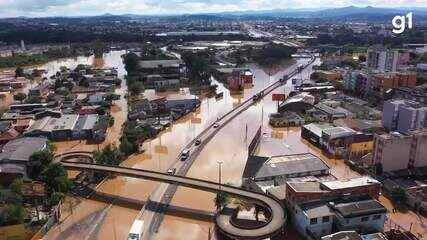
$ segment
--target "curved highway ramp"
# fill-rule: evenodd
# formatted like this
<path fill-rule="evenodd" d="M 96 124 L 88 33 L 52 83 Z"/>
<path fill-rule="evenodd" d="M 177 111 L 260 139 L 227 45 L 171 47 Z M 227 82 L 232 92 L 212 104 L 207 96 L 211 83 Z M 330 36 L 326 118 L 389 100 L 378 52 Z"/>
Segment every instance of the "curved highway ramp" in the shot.
<path fill-rule="evenodd" d="M 80 163 L 76 162 L 62 161 L 61 164 L 66 168 L 70 170 L 85 171 L 97 171 L 111 174 L 144 179 L 169 183 L 215 193 L 222 192 L 238 197 L 243 198 L 253 203 L 257 204 L 266 208 L 271 214 L 269 221 L 265 225 L 253 228 L 240 227 L 232 222 L 232 218 L 230 214 L 219 214 L 216 219 L 216 222 L 221 231 L 231 237 L 243 239 L 263 239 L 274 235 L 280 232 L 286 221 L 285 211 L 279 201 L 267 195 L 235 187 L 225 185 L 221 185 L 217 183 L 203 180 L 180 176 L 170 175 L 163 173 L 131 168 L 110 166 L 87 163 Z"/>

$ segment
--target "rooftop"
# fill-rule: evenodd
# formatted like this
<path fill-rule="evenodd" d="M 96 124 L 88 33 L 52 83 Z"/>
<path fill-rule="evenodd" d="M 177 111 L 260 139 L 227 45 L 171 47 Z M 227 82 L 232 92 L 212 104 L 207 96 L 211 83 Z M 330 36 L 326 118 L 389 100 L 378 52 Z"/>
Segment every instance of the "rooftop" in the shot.
<path fill-rule="evenodd" d="M 0 155 L 0 162 L 21 161 L 28 161 L 30 157 L 34 152 L 42 150 L 46 147 L 47 139 L 43 138 L 33 137 L 22 137 L 24 138 L 19 138 L 11 141 L 5 144 Z"/>
<path fill-rule="evenodd" d="M 340 232 L 334 233 L 323 237 L 320 239 L 325 240 L 362 240 L 361 236 L 356 232 L 354 231 L 342 231 Z"/>
<path fill-rule="evenodd" d="M 327 164 L 322 160 L 316 156 L 310 153 L 301 154 L 278 156 L 271 157 L 256 171 L 255 178 L 258 179 L 267 178 L 271 177 L 287 175 L 290 177 L 292 177 L 288 175 L 294 175 L 305 174 L 313 172 L 327 171 L 329 168 Z"/>
<path fill-rule="evenodd" d="M 287 184 L 293 189 L 298 192 L 322 192 L 325 191 L 321 189 L 321 183 L 319 182 L 288 182 Z"/>
<path fill-rule="evenodd" d="M 339 203 L 332 205 L 333 210 L 334 209 L 345 218 L 351 218 L 360 216 L 374 214 L 385 213 L 388 211 L 387 210 L 382 204 L 375 200 L 370 199 L 372 200 L 355 201 L 353 202 Z"/>
<path fill-rule="evenodd" d="M 325 216 L 330 216 L 334 215 L 334 213 L 330 208 L 328 205 L 323 202 L 311 202 L 309 203 L 301 204 L 300 206 L 305 215 L 309 218 L 317 218 Z"/>
<path fill-rule="evenodd" d="M 322 185 L 331 190 L 341 189 L 346 188 L 360 187 L 367 186 L 374 184 L 380 184 L 380 182 L 368 176 L 363 176 L 363 177 L 348 179 L 349 180 L 344 180 L 326 181 L 321 183 Z"/>
<path fill-rule="evenodd" d="M 170 67 L 179 67 L 179 66 L 184 63 L 180 60 L 145 60 L 139 62 L 139 66 L 142 68 L 153 68 Z"/>
<path fill-rule="evenodd" d="M 302 127 L 312 132 L 316 135 L 318 136 L 322 136 L 322 131 L 326 129 L 334 127 L 333 126 L 333 125 L 325 123 L 326 124 L 322 124 L 310 123 L 312 124 L 305 125 Z"/>
<path fill-rule="evenodd" d="M 322 134 L 323 133 L 329 136 L 329 138 L 333 139 L 336 138 L 344 137 L 352 135 L 356 132 L 355 131 L 349 128 L 345 127 L 331 127 L 333 128 L 329 128 L 322 130 Z"/>

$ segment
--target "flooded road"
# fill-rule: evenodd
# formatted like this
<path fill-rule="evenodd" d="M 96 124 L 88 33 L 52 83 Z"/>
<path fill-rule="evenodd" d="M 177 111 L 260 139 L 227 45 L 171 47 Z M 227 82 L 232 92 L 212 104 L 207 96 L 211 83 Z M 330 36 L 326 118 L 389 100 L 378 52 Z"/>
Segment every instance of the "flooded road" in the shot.
<path fill-rule="evenodd" d="M 207 145 L 196 160 L 188 172 L 187 176 L 218 182 L 218 161 L 222 161 L 222 182 L 240 186 L 242 174 L 247 160 L 247 147 L 251 139 L 262 122 L 262 129 L 264 133 L 261 146 L 258 150 L 258 155 L 270 155 L 294 153 L 311 152 L 319 156 L 331 166 L 331 173 L 338 178 L 350 178 L 360 175 L 351 170 L 340 160 L 329 159 L 317 149 L 300 138 L 300 128 L 271 129 L 268 125 L 268 115 L 276 111 L 277 103 L 272 101 L 271 94 L 261 101 L 248 109 L 234 119 L 219 132 Z M 142 154 L 136 154 L 129 157 L 122 166 L 165 172 L 185 145 L 220 116 L 260 90 L 283 76 L 287 71 L 285 67 L 276 71 L 263 70 L 251 64 L 255 76 L 254 85 L 245 87 L 244 93 L 236 95 L 232 94 L 220 83 L 214 82 L 219 85 L 217 92 L 224 92 L 224 97 L 220 99 L 201 97 L 201 108 L 181 119 L 155 138 L 144 143 L 146 151 Z M 138 211 L 123 208 L 110 204 L 101 203 L 88 200 L 80 200 L 80 203 L 64 214 L 61 224 L 50 231 L 45 239 L 126 239 L 133 222 L 138 215 Z M 166 215 L 155 239 L 172 239 L 205 240 L 213 231 L 213 224 Z M 146 200 L 159 183 L 150 181 L 125 177 L 118 177 L 104 181 L 98 188 L 99 191 L 135 199 Z M 188 188 L 180 187 L 170 204 L 208 211 L 214 211 L 214 194 Z M 107 140 L 99 146 L 101 148 L 109 143 L 118 143 L 121 127 L 126 119 L 127 105 L 123 95 L 112 110 L 115 121 L 114 127 L 109 130 Z M 118 68 L 120 75 L 125 74 L 119 53 L 114 52 L 106 55 L 102 61 L 92 59 L 92 63 Z M 89 145 L 85 142 L 70 142 L 57 143 L 58 151 L 81 150 L 91 151 L 98 148 L 98 145 Z M 276 89 L 273 93 L 289 93 L 292 88 L 290 81 L 286 86 Z M 174 97 L 192 97 L 187 88 L 183 91 L 173 93 Z M 157 94 L 148 89 L 143 95 L 150 96 L 171 96 L 170 92 Z M 302 78 L 307 78 L 312 70 L 308 69 L 302 73 Z M 115 90 L 121 94 L 125 93 L 126 87 L 123 82 L 122 88 Z M 286 239 L 301 239 L 293 234 L 289 234 Z M 301 63 L 307 60 L 297 60 Z"/>

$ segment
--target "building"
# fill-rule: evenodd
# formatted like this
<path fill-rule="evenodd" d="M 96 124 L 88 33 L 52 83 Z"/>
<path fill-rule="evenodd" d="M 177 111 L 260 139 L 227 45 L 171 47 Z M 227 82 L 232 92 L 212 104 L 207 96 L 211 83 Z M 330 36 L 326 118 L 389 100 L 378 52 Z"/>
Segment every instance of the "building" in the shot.
<path fill-rule="evenodd" d="M 293 112 L 289 111 L 284 111 L 286 112 L 271 114 L 269 116 L 269 124 L 274 127 L 283 127 L 296 126 L 300 126 L 305 124 L 305 122 L 304 118 Z"/>
<path fill-rule="evenodd" d="M 322 160 L 316 156 L 310 153 L 303 153 L 305 154 L 286 155 L 269 157 L 249 156 L 243 175 L 243 182 L 255 182 L 259 183 L 266 182 L 270 182 L 275 186 L 284 184 L 287 179 L 311 176 L 320 176 L 329 175 L 329 166 Z"/>
<path fill-rule="evenodd" d="M 314 145 L 318 147 L 322 147 L 321 146 L 322 133 L 325 128 L 326 129 L 334 127 L 333 125 L 325 123 L 326 124 L 320 124 L 313 123 L 305 125 L 301 128 L 301 137 Z"/>
<path fill-rule="evenodd" d="M 65 114 L 60 117 L 61 118 L 45 117 L 35 121 L 33 125 L 23 134 L 26 136 L 31 136 L 38 137 L 42 136 L 48 138 L 52 140 L 59 140 L 82 139 L 87 139 L 91 140 L 98 139 L 98 134 L 105 135 L 106 129 L 103 128 L 99 129 L 98 128 L 101 123 L 101 117 L 96 114 L 81 115 L 75 114 Z M 104 135 L 101 139 L 106 137 Z"/>
<path fill-rule="evenodd" d="M 394 89 L 393 94 L 393 98 L 398 99 L 405 99 L 414 101 L 418 102 L 422 104 L 427 104 L 427 84 L 424 84 L 419 86 L 413 87 L 401 87 Z"/>
<path fill-rule="evenodd" d="M 330 204 L 330 206 L 336 214 L 336 218 L 337 228 L 342 231 L 356 230 L 356 231 L 361 233 L 382 232 L 384 228 L 384 224 L 386 219 L 387 210 L 382 204 L 375 200 L 369 199 L 370 200 L 357 201 L 345 202 L 341 202 Z"/>
<path fill-rule="evenodd" d="M 389 73 L 384 73 L 376 74 L 370 77 L 369 84 L 369 89 L 367 92 L 375 95 L 382 99 L 389 90 L 401 87 L 408 87 L 412 88 L 416 86 L 416 73 L 408 72 L 391 72 Z"/>
<path fill-rule="evenodd" d="M 308 239 L 317 239 L 322 236 L 327 235 L 332 233 L 333 225 L 333 220 L 335 215 L 331 208 L 322 202 L 312 202 L 298 205 L 294 209 L 294 214 L 293 220 L 296 230 Z"/>
<path fill-rule="evenodd" d="M 374 144 L 373 138 L 374 134 L 367 134 L 359 132 L 357 133 L 352 135 L 348 142 L 347 150 L 348 152 L 348 158 L 351 159 L 357 159 L 362 157 L 369 153 L 372 153 Z"/>
<path fill-rule="evenodd" d="M 216 68 L 213 74 L 217 80 L 227 83 L 228 86 L 230 90 L 235 91 L 239 91 L 243 90 L 245 84 L 252 84 L 253 82 L 253 77 L 254 77 L 253 73 L 250 69 L 244 68 L 232 68 L 223 67 L 219 68 Z"/>
<path fill-rule="evenodd" d="M 383 232 L 385 220 L 386 219 L 387 209 L 376 200 L 368 199 L 350 199 L 341 199 L 325 203 L 324 201 L 308 202 L 296 205 L 292 209 L 293 222 L 297 230 L 308 239 L 319 239 L 324 236 L 329 235 L 337 231 L 355 231 L 362 233 Z"/>
<path fill-rule="evenodd" d="M 187 71 L 185 64 L 182 60 L 175 59 L 173 60 L 144 60 L 139 62 L 140 75 L 144 84 L 158 88 L 169 87 L 173 85 L 176 85 L 185 80 Z"/>
<path fill-rule="evenodd" d="M 10 121 L 0 121 L 0 146 L 1 146 L 12 140 L 17 138 L 20 134 L 20 133 L 15 130 L 12 125 L 12 122 Z"/>
<path fill-rule="evenodd" d="M 414 130 L 421 129 L 427 127 L 427 107 L 420 103 L 408 100 L 392 100 L 384 103 L 383 108 L 383 123 L 384 127 L 390 131 L 398 131 L 402 133 L 407 133 Z"/>
<path fill-rule="evenodd" d="M 350 128 L 344 127 L 333 127 L 322 130 L 321 146 L 331 155 L 336 156 L 344 157 L 348 155 L 348 146 L 353 138 L 351 138 L 356 132 Z"/>
<path fill-rule="evenodd" d="M 319 121 L 326 122 L 331 122 L 337 119 L 351 117 L 352 113 L 345 109 L 341 107 L 339 102 L 333 101 L 326 101 L 316 104 L 314 108 L 308 111 L 310 113 L 312 117 Z"/>
<path fill-rule="evenodd" d="M 364 177 L 353 178 L 346 180 L 335 180 L 313 181 L 290 181 L 286 183 L 286 202 L 288 206 L 292 207 L 297 204 L 322 200 L 326 201 L 333 200 L 342 196 L 368 196 L 376 200 L 379 197 L 381 188 L 380 182 L 368 176 L 362 176 Z"/>
<path fill-rule="evenodd" d="M 385 48 L 384 46 L 377 45 L 368 49 L 367 54 L 367 67 L 381 71 L 397 71 L 399 67 L 408 64 L 409 60 L 409 52 L 401 50 L 390 50 Z"/>
<path fill-rule="evenodd" d="M 333 234 L 322 237 L 321 240 L 388 240 L 388 238 L 382 233 L 377 233 L 361 235 L 355 231 L 339 231 L 341 232 L 333 233 Z"/>
<path fill-rule="evenodd" d="M 416 167 L 422 167 L 427 166 L 427 132 L 422 130 L 411 132 L 408 136 L 400 133 L 394 132 L 388 134 L 374 135 L 374 149 L 373 153 L 372 164 L 381 166 L 382 171 L 386 172 L 399 170 Z"/>
<path fill-rule="evenodd" d="M 321 240 L 363 240 L 361 236 L 357 232 L 353 231 L 341 231 L 336 233 L 335 233 L 325 236 L 322 237 Z"/>
<path fill-rule="evenodd" d="M 0 172 L 1 182 L 12 182 L 16 177 L 21 176 L 27 176 L 27 169 L 30 165 L 30 156 L 35 152 L 43 150 L 47 147 L 47 138 L 31 137 L 23 137 L 10 141 L 4 145 L 0 154 Z"/>
<path fill-rule="evenodd" d="M 318 76 L 319 80 L 330 81 L 337 81 L 342 79 L 342 76 L 340 72 L 338 71 L 325 71 L 321 70 L 323 71 L 316 71 L 316 72 L 312 74 L 314 74 Z"/>

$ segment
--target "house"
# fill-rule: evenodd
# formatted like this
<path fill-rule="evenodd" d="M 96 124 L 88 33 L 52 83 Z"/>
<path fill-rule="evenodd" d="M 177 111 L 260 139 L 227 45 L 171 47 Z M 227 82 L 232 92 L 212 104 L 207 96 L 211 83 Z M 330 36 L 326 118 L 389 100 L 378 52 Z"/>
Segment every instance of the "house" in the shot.
<path fill-rule="evenodd" d="M 387 210 L 382 204 L 375 200 L 369 199 L 370 200 L 333 203 L 329 206 L 334 210 L 336 214 L 336 218 L 337 226 L 341 231 L 346 230 L 355 230 L 361 233 L 382 232 L 384 228 L 384 224 L 386 219 Z"/>
<path fill-rule="evenodd" d="M 369 199 L 340 199 L 326 203 L 323 201 L 309 202 L 296 205 L 291 209 L 295 227 L 298 231 L 308 239 L 318 239 L 337 231 L 356 231 L 363 234 L 370 233 L 383 232 L 387 211 L 387 210 L 382 204 L 375 200 Z"/>
<path fill-rule="evenodd" d="M 47 138 L 31 137 L 23 137 L 10 141 L 4 145 L 0 154 L 0 178 L 2 183 L 8 182 L 12 182 L 16 177 L 21 176 L 27 176 L 27 168 L 31 166 L 30 160 L 30 156 L 35 152 L 43 150 L 47 147 Z"/>
<path fill-rule="evenodd" d="M 3 132 L 0 132 L 0 146 L 10 141 L 19 137 L 20 133 L 18 132 L 13 128 L 10 128 Z"/>
<path fill-rule="evenodd" d="M 368 196 L 375 199 L 379 197 L 381 186 L 380 182 L 368 176 L 361 177 L 344 180 L 298 181 L 290 181 L 286 183 L 286 189 L 285 187 L 287 205 L 292 207 L 296 204 L 322 200 L 327 201 L 335 199 L 345 195 L 348 196 Z"/>
<path fill-rule="evenodd" d="M 313 123 L 305 125 L 301 128 L 301 137 L 314 145 L 318 147 L 321 147 L 322 138 L 323 130 L 326 129 L 331 128 L 334 126 L 333 125 L 325 123 L 326 124 L 320 124 Z"/>
<path fill-rule="evenodd" d="M 78 118 L 78 114 L 64 114 L 59 118 L 45 117 L 41 119 L 35 121 L 31 127 L 23 134 L 26 136 L 33 136 L 38 137 L 42 136 L 54 140 L 62 140 L 71 139 L 72 131 L 76 123 Z"/>
<path fill-rule="evenodd" d="M 35 121 L 33 125 L 23 134 L 26 136 L 33 136 L 38 137 L 42 136 L 50 139 L 60 141 L 64 140 L 77 139 L 82 139 L 95 140 L 100 141 L 100 139 L 105 139 L 106 131 L 108 127 L 108 120 L 106 125 L 101 121 L 101 117 L 99 115 L 95 114 L 80 115 L 76 114 L 64 114 L 59 118 L 45 117 L 41 119 Z"/>
<path fill-rule="evenodd" d="M 363 240 L 361 236 L 355 231 L 342 231 L 335 233 L 325 236 L 322 237 L 321 240 Z"/>
<path fill-rule="evenodd" d="M 44 81 L 34 88 L 30 89 L 28 95 L 30 97 L 36 97 L 41 98 L 46 97 L 50 90 L 50 84 L 48 81 Z"/>
<path fill-rule="evenodd" d="M 348 155 L 348 143 L 352 136 L 356 133 L 354 130 L 344 127 L 333 127 L 331 128 L 323 129 L 322 132 L 321 144 L 322 148 L 326 150 L 328 153 L 334 156 L 338 156 L 343 157 Z"/>
<path fill-rule="evenodd" d="M 299 126 L 305 124 L 305 122 L 304 118 L 293 112 L 289 111 L 284 111 L 286 112 L 271 114 L 269 116 L 269 124 L 274 127 L 280 127 Z"/>
<path fill-rule="evenodd" d="M 327 235 L 332 233 L 333 224 L 333 220 L 335 215 L 333 211 L 327 205 L 322 202 L 309 202 L 311 203 L 302 204 L 296 207 L 293 211 L 295 226 L 297 230 L 309 239 L 317 239 L 322 236 Z"/>
<path fill-rule="evenodd" d="M 172 60 L 144 60 L 139 62 L 140 75 L 144 84 L 152 86 L 161 87 L 167 87 L 171 85 L 176 85 L 187 78 L 186 77 L 187 70 L 185 64 L 182 60 L 176 59 Z"/>
<path fill-rule="evenodd" d="M 95 94 L 89 95 L 87 99 L 87 103 L 90 105 L 102 105 L 100 104 L 104 103 L 105 99 L 105 94 L 101 93 L 97 93 Z"/>

